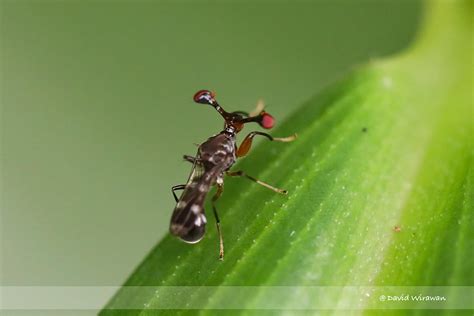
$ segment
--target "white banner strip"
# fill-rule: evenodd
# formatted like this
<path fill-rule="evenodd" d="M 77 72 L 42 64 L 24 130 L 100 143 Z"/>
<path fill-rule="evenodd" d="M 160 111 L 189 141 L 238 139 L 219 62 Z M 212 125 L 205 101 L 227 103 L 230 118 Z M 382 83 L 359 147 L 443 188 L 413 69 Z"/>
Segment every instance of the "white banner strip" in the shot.
<path fill-rule="evenodd" d="M 120 289 L 120 300 L 114 300 L 111 309 L 234 309 L 291 310 L 312 310 L 329 309 L 333 310 L 380 309 L 463 309 L 474 310 L 474 286 L 405 287 L 395 286 L 378 287 L 374 286 L 201 286 L 130 286 L 124 287 L 106 286 L 3 286 L 0 289 L 0 310 L 99 310 L 105 307 L 104 297 L 111 297 Z"/>

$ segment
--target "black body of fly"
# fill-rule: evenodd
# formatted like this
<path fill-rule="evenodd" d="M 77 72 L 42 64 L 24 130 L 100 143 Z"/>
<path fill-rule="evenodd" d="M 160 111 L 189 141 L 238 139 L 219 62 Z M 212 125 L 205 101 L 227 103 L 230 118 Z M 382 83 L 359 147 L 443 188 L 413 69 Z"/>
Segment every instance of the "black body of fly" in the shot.
<path fill-rule="evenodd" d="M 215 204 L 223 191 L 224 175 L 245 177 L 274 191 L 281 194 L 287 194 L 286 190 L 279 189 L 246 174 L 242 171 L 229 171 L 237 158 L 245 156 L 248 152 L 252 144 L 253 137 L 257 135 L 263 136 L 272 141 L 288 142 L 295 139 L 296 135 L 283 138 L 276 138 L 266 133 L 255 131 L 248 134 L 238 147 L 236 143 L 236 134 L 242 130 L 245 123 L 255 122 L 264 128 L 269 129 L 273 127 L 274 123 L 273 117 L 263 110 L 263 103 L 259 102 L 256 109 L 250 114 L 242 111 L 226 112 L 217 102 L 213 93 L 207 90 L 200 90 L 194 96 L 194 102 L 211 105 L 221 114 L 225 121 L 224 130 L 210 138 L 199 146 L 196 156 L 184 156 L 185 159 L 194 165 L 186 184 L 172 186 L 172 193 L 177 203 L 172 215 L 170 226 L 170 232 L 188 243 L 197 243 L 203 238 L 207 221 L 204 212 L 204 204 L 206 196 L 213 185 L 217 186 L 217 190 L 212 199 L 212 205 L 219 237 L 219 258 L 223 260 L 224 252 L 223 240 L 220 226 L 220 222 Z M 184 190 L 179 199 L 176 195 L 175 190 Z"/>

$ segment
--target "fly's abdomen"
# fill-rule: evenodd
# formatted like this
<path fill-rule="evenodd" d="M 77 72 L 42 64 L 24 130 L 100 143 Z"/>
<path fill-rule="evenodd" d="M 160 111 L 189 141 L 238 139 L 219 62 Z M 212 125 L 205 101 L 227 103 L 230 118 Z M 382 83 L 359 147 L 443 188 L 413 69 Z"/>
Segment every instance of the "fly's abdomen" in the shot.
<path fill-rule="evenodd" d="M 194 243 L 198 242 L 203 238 L 205 231 L 206 219 L 204 209 L 204 204 L 205 198 L 209 189 L 209 183 L 203 179 L 200 181 L 192 182 L 184 191 L 173 212 L 170 225 L 170 232 L 184 241 L 190 243 Z M 206 190 L 198 190 L 201 188 L 206 188 Z"/>

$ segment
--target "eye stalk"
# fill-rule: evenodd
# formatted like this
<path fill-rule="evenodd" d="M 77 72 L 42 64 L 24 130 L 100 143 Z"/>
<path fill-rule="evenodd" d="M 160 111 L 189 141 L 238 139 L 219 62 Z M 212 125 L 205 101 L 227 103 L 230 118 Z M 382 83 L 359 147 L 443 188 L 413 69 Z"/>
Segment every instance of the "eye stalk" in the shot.
<path fill-rule="evenodd" d="M 194 94 L 193 100 L 197 103 L 210 105 L 215 108 L 220 115 L 225 119 L 226 125 L 233 126 L 236 131 L 240 131 L 245 123 L 254 122 L 259 124 L 262 128 L 266 129 L 270 129 L 275 125 L 275 120 L 272 115 L 263 110 L 264 106 L 263 102 L 259 101 L 255 110 L 250 114 L 246 112 L 241 111 L 237 111 L 230 113 L 226 112 L 218 103 L 215 98 L 215 94 L 209 90 L 200 90 Z"/>
<path fill-rule="evenodd" d="M 200 90 L 194 95 L 193 99 L 196 103 L 205 104 L 214 105 L 216 104 L 215 95 L 214 93 L 208 90 Z"/>
<path fill-rule="evenodd" d="M 272 115 L 262 110 L 258 115 L 248 117 L 243 119 L 241 123 L 255 122 L 259 124 L 262 127 L 266 129 L 270 129 L 274 126 L 275 122 L 275 120 Z"/>
<path fill-rule="evenodd" d="M 210 105 L 215 108 L 220 115 L 227 121 L 230 119 L 231 115 L 222 108 L 215 99 L 215 93 L 208 90 L 200 90 L 194 94 L 193 100 L 197 103 Z"/>

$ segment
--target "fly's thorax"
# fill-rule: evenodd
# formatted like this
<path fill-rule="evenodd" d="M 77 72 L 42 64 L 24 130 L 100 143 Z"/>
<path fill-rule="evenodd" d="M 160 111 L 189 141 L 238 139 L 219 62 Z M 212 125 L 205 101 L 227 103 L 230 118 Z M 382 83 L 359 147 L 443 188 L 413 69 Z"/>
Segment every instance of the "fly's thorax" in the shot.
<path fill-rule="evenodd" d="M 206 165 L 211 168 L 215 166 L 220 165 L 225 169 L 229 167 L 234 163 L 236 159 L 235 152 L 236 141 L 235 140 L 235 135 L 224 132 L 210 138 L 200 146 L 199 151 L 199 159 Z"/>

